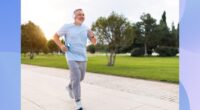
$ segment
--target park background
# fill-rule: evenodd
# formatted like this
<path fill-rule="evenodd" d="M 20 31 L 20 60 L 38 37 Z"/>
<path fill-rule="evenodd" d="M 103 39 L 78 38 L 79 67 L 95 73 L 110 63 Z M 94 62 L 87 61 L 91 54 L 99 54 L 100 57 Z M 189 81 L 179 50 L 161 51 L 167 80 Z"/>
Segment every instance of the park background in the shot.
<path fill-rule="evenodd" d="M 72 13 L 75 8 L 82 8 L 86 14 L 86 19 L 85 24 L 89 26 L 95 33 L 99 42 L 95 47 L 88 42 L 87 46 L 88 56 L 88 66 L 87 71 L 97 73 L 116 75 L 127 77 L 138 78 L 176 83 L 180 82 L 179 81 L 179 33 L 178 10 L 178 1 L 165 1 L 152 0 L 148 1 L 144 0 L 140 2 L 132 1 L 119 2 L 109 1 L 110 2 L 97 0 L 92 2 L 87 0 L 63 1 L 55 2 L 50 2 L 49 4 L 45 4 L 45 0 L 41 2 L 28 0 L 28 1 L 22 0 L 21 39 L 21 53 L 22 63 L 26 64 L 62 68 L 68 68 L 64 55 L 51 39 L 53 35 L 62 24 L 73 22 Z M 64 43 L 64 39 L 60 40 Z M 37 5 L 37 7 L 31 8 Z"/>

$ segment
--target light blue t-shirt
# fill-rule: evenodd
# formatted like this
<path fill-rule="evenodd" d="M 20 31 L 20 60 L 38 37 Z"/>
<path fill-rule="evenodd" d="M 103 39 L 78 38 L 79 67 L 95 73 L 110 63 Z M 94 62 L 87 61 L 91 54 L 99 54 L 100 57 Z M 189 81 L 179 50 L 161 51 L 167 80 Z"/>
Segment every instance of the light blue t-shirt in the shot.
<path fill-rule="evenodd" d="M 83 24 L 79 26 L 74 24 L 75 23 L 70 23 L 72 24 L 66 24 L 61 27 L 57 32 L 57 33 L 60 37 L 63 36 L 64 36 L 65 40 L 65 44 L 66 48 L 68 43 L 70 45 L 69 49 L 65 54 L 67 58 L 67 60 L 78 61 L 87 61 L 86 44 L 87 44 L 88 32 L 89 28 L 84 25 Z"/>

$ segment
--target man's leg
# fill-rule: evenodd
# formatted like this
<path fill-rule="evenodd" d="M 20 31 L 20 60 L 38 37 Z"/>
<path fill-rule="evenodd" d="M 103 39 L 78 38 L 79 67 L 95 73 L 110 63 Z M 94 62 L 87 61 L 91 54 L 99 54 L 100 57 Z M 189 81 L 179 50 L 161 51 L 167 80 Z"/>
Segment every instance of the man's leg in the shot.
<path fill-rule="evenodd" d="M 85 76 L 87 66 L 87 62 L 86 61 L 83 61 L 81 62 L 80 63 L 81 76 L 81 81 L 83 81 Z"/>
<path fill-rule="evenodd" d="M 70 82 L 69 84 L 66 88 L 69 93 L 69 95 L 73 100 L 74 98 L 74 94 L 73 96 L 71 84 Z"/>
<path fill-rule="evenodd" d="M 80 94 L 81 90 L 80 92 L 80 86 L 81 72 L 79 66 L 79 64 L 75 61 L 68 61 L 68 63 L 70 71 L 70 82 L 69 87 L 71 87 L 72 92 L 76 101 L 79 100 L 80 100 L 81 92 Z"/>

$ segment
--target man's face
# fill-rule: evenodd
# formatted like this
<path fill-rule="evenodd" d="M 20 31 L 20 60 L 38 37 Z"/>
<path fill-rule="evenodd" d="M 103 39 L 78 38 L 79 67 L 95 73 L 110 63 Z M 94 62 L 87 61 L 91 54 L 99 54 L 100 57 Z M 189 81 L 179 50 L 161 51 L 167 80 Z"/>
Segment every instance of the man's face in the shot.
<path fill-rule="evenodd" d="M 75 21 L 79 23 L 83 23 L 85 19 L 85 16 L 83 11 L 82 10 L 78 10 L 80 11 L 75 12 Z"/>

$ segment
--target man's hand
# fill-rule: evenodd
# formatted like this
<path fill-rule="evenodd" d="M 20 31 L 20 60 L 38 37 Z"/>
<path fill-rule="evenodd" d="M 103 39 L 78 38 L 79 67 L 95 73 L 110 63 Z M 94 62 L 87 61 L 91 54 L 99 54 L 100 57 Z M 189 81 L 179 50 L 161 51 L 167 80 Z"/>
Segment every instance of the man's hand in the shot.
<path fill-rule="evenodd" d="M 92 39 L 94 37 L 94 33 L 90 30 L 89 29 L 88 34 L 90 39 Z"/>
<path fill-rule="evenodd" d="M 68 48 L 65 47 L 65 45 L 61 45 L 60 48 L 63 52 L 67 52 Z"/>
<path fill-rule="evenodd" d="M 93 45 L 96 45 L 96 39 L 93 32 L 90 30 L 89 29 L 88 34 L 89 38 Z"/>

